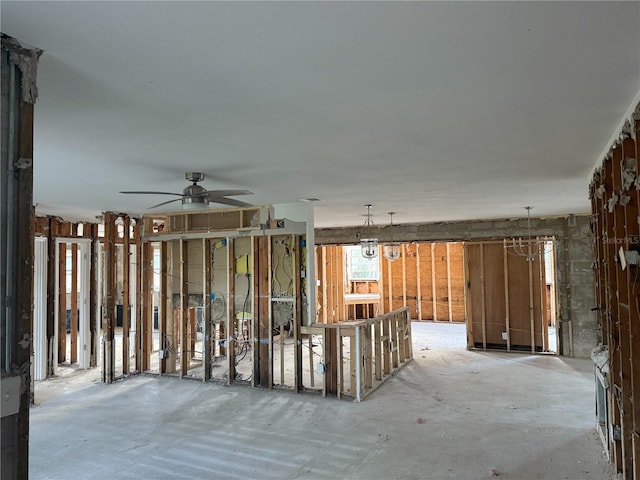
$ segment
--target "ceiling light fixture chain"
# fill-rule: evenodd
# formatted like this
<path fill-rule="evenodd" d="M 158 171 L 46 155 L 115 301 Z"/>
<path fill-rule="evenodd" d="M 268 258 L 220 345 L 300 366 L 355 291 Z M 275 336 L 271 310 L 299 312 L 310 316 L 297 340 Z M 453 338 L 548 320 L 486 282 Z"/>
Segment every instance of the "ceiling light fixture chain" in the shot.
<path fill-rule="evenodd" d="M 361 247 L 361 253 L 363 257 L 368 259 L 375 258 L 378 254 L 378 239 L 371 236 L 371 228 L 373 224 L 371 210 L 372 204 L 366 204 L 367 212 L 364 216 L 366 217 L 365 222 L 365 227 L 364 231 L 367 236 L 367 238 L 362 239 L 360 243 Z"/>
<path fill-rule="evenodd" d="M 390 261 L 396 261 L 400 256 L 400 247 L 399 243 L 394 241 L 393 232 L 393 215 L 397 212 L 388 212 L 390 219 L 390 241 L 384 245 L 383 251 L 384 257 Z"/>

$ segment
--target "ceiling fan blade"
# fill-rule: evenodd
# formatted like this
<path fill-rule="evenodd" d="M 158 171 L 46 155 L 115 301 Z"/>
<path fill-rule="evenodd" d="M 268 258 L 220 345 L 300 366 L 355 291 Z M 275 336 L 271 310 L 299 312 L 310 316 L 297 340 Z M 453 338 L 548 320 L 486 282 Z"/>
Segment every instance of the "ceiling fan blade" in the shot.
<path fill-rule="evenodd" d="M 181 198 L 177 198 L 179 199 L 175 199 L 167 201 L 148 207 L 148 209 L 152 209 L 175 202 L 182 200 Z"/>
<path fill-rule="evenodd" d="M 250 207 L 254 205 L 242 201 L 218 196 L 209 196 L 209 202 L 239 207 Z"/>
<path fill-rule="evenodd" d="M 181 197 L 184 195 L 180 193 L 167 192 L 149 191 L 121 191 L 118 193 L 125 194 L 151 194 L 172 195 L 176 195 Z"/>
<path fill-rule="evenodd" d="M 254 193 L 247 190 L 209 190 L 203 193 L 211 197 L 221 197 L 234 196 L 247 195 L 251 195 Z"/>

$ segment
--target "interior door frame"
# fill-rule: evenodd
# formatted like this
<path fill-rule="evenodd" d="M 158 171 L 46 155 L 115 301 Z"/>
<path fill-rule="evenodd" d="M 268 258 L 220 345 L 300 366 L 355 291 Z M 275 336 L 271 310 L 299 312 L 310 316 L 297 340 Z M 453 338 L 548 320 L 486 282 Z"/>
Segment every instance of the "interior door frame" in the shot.
<path fill-rule="evenodd" d="M 55 308 L 53 354 L 53 375 L 57 375 L 58 363 L 58 348 L 59 330 L 60 278 L 59 264 L 60 256 L 60 244 L 77 244 L 80 260 L 77 264 L 78 268 L 79 294 L 78 300 L 79 314 L 79 328 L 78 332 L 80 339 L 78 343 L 78 366 L 82 369 L 90 368 L 90 330 L 89 326 L 90 318 L 89 308 L 90 304 L 91 241 L 89 238 L 57 237 L 55 241 Z M 71 288 L 78 288 L 77 284 Z M 66 295 L 66 291 L 61 294 Z"/>

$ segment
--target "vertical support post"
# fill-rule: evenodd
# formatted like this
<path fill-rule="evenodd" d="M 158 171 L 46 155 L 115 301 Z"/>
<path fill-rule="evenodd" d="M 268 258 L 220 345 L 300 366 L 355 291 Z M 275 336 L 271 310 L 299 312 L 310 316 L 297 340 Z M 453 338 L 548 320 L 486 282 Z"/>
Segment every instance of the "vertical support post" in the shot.
<path fill-rule="evenodd" d="M 77 363 L 78 359 L 78 277 L 78 246 L 76 242 L 71 244 L 71 270 L 70 301 L 71 305 L 70 326 L 70 363 L 73 364 Z M 74 232 L 76 228 L 74 224 L 73 228 Z"/>
<path fill-rule="evenodd" d="M 203 286 L 203 296 L 202 300 L 203 308 L 202 312 L 203 326 L 203 343 L 202 348 L 203 354 L 203 383 L 211 379 L 212 340 L 211 323 L 212 323 L 211 310 L 211 261 L 212 251 L 210 239 L 203 239 L 202 246 L 203 254 L 202 258 Z"/>
<path fill-rule="evenodd" d="M 506 238 L 503 242 L 503 253 L 504 275 L 504 286 L 505 308 L 505 327 L 507 334 L 506 344 L 507 352 L 511 352 L 511 341 L 510 318 L 509 286 L 508 263 L 507 241 Z"/>
<path fill-rule="evenodd" d="M 356 360 L 355 373 L 355 387 L 356 401 L 359 402 L 361 401 L 361 390 L 362 368 L 362 357 L 360 331 L 360 326 L 355 326 L 355 333 L 354 331 L 355 339 Z"/>
<path fill-rule="evenodd" d="M 437 306 L 437 290 L 436 286 L 437 284 L 436 280 L 435 259 L 435 243 L 432 242 L 430 245 L 431 247 L 431 266 L 432 288 L 432 299 L 433 317 L 433 321 L 436 322 L 438 321 Z"/>
<path fill-rule="evenodd" d="M 116 321 L 115 314 L 115 301 L 116 285 L 115 268 L 117 263 L 115 237 L 116 233 L 115 216 L 110 212 L 104 212 L 105 233 L 104 276 L 105 277 L 104 288 L 105 299 L 103 303 L 104 308 L 102 317 L 103 319 L 103 373 L 102 379 L 103 383 L 113 383 L 115 374 L 115 364 L 114 333 Z"/>
<path fill-rule="evenodd" d="M 91 243 L 89 251 L 91 265 L 90 269 L 89 290 L 89 346 L 90 350 L 89 363 L 89 367 L 97 367 L 98 363 L 99 341 L 99 321 L 100 317 L 99 298 L 99 292 L 98 288 L 101 280 L 99 268 L 100 256 L 100 248 L 98 230 L 98 225 L 93 223 L 89 225 Z"/>
<path fill-rule="evenodd" d="M 176 343 L 173 335 L 168 339 L 168 318 L 171 317 L 171 324 L 173 328 L 173 309 L 169 305 L 168 282 L 169 277 L 168 270 L 168 248 L 169 244 L 167 241 L 159 242 L 160 254 L 160 296 L 158 308 L 158 321 L 161 356 L 160 354 L 159 365 L 160 374 L 169 373 L 175 373 L 176 363 L 173 356 Z M 172 347 L 170 355 L 168 347 L 171 341 Z M 167 361 L 171 359 L 171 364 Z"/>
<path fill-rule="evenodd" d="M 56 274 L 57 269 L 56 256 L 56 244 L 54 236 L 54 225 L 57 226 L 58 221 L 49 216 L 48 221 L 47 251 L 48 249 L 47 274 L 47 283 L 46 287 L 47 303 L 47 332 L 47 365 L 46 376 L 50 376 L 54 374 L 54 364 L 58 361 L 54 356 L 56 336 L 55 334 L 56 328 L 55 322 L 57 317 L 56 310 L 56 302 L 55 298 L 57 294 L 56 285 L 57 285 Z"/>
<path fill-rule="evenodd" d="M 58 348 L 57 363 L 62 363 L 66 361 L 66 282 L 66 243 L 59 243 L 57 248 L 58 254 L 58 287 L 57 291 L 58 317 L 58 339 L 57 344 Z"/>
<path fill-rule="evenodd" d="M 402 306 L 405 307 L 407 306 L 407 289 L 406 266 L 406 244 L 402 242 L 401 247 L 401 254 L 402 286 L 402 292 L 403 302 Z M 364 317 L 367 318 L 369 317 Z"/>
<path fill-rule="evenodd" d="M 482 334 L 483 350 L 487 350 L 486 320 L 486 311 L 485 292 L 484 259 L 484 244 L 481 242 L 479 246 L 480 250 L 480 262 L 481 296 L 481 300 L 482 316 L 481 320 L 482 328 Z"/>
<path fill-rule="evenodd" d="M 141 341 L 141 365 L 142 371 L 148 371 L 151 367 L 151 357 L 153 326 L 152 289 L 153 269 L 153 251 L 151 243 L 145 241 L 142 245 L 142 309 L 140 329 Z"/>
<path fill-rule="evenodd" d="M 37 62 L 42 51 L 25 49 L 14 39 L 2 33 L 1 75 L 2 93 L 2 119 L 0 123 L 2 132 L 0 172 L 0 287 L 2 291 L 2 314 L 0 318 L 0 362 L 3 386 L 11 381 L 15 386 L 12 395 L 18 406 L 15 412 L 2 411 L 2 444 L 0 466 L 0 478 L 28 478 L 29 440 L 29 408 L 31 401 L 31 372 L 33 283 L 32 278 L 34 238 L 33 187 L 33 134 L 34 104 L 37 96 L 36 81 Z"/>
<path fill-rule="evenodd" d="M 416 243 L 416 255 L 415 259 L 416 265 L 416 283 L 417 281 L 416 290 L 417 288 L 416 297 L 416 312 L 418 321 L 423 319 L 422 310 L 422 295 L 421 274 L 421 270 L 420 265 L 421 261 L 420 256 L 420 251 L 421 243 Z M 382 313 L 387 313 L 386 311 Z"/>
<path fill-rule="evenodd" d="M 122 257 L 123 267 L 123 298 L 122 307 L 123 311 L 122 320 L 123 325 L 122 338 L 122 350 L 123 374 L 127 376 L 130 372 L 129 356 L 130 358 L 130 344 L 129 340 L 131 315 L 130 314 L 130 261 L 131 257 L 130 252 L 130 237 L 131 223 L 129 215 L 123 216 L 123 228 L 124 232 L 123 239 L 123 253 Z"/>
<path fill-rule="evenodd" d="M 447 282 L 448 314 L 448 318 L 449 322 L 453 322 L 452 303 L 452 291 L 451 276 L 450 253 L 450 244 L 448 241 L 446 244 L 446 264 L 447 278 Z"/>
<path fill-rule="evenodd" d="M 188 313 L 189 309 L 188 300 L 188 240 L 180 240 L 180 320 L 180 335 L 181 339 L 180 344 L 180 363 L 181 361 L 180 378 L 187 376 L 189 361 L 188 350 L 190 349 L 188 340 Z"/>
<path fill-rule="evenodd" d="M 302 267 L 303 243 L 304 239 L 302 236 L 292 235 L 291 240 L 294 253 L 292 269 L 292 274 L 294 281 L 294 315 L 293 330 L 294 352 L 294 390 L 297 394 L 303 388 L 302 347 L 301 329 L 302 325 L 302 284 L 303 280 L 301 277 Z M 311 360 L 309 368 L 313 373 L 313 355 L 311 342 L 310 341 Z M 310 339 L 312 334 L 309 334 Z"/>
<path fill-rule="evenodd" d="M 227 304 L 228 312 L 226 326 L 226 341 L 227 351 L 228 373 L 227 383 L 230 384 L 234 383 L 236 374 L 235 365 L 235 353 L 236 349 L 235 332 L 235 276 L 236 272 L 235 255 L 235 242 L 233 238 L 228 238 L 228 294 L 227 296 L 228 300 Z"/>

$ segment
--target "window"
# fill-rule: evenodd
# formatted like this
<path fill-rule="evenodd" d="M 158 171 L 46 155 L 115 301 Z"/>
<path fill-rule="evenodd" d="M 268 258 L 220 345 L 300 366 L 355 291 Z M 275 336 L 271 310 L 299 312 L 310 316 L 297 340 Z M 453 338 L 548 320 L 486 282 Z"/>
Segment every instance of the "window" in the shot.
<path fill-rule="evenodd" d="M 343 246 L 347 268 L 348 281 L 359 280 L 379 280 L 379 257 L 369 258 L 371 259 L 365 258 L 361 255 L 361 249 L 359 245 L 354 246 Z"/>

